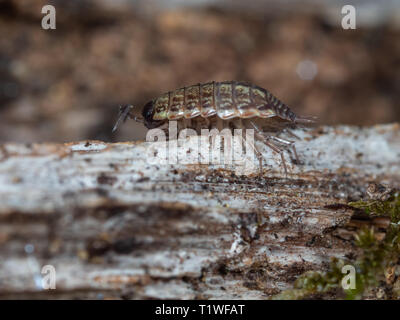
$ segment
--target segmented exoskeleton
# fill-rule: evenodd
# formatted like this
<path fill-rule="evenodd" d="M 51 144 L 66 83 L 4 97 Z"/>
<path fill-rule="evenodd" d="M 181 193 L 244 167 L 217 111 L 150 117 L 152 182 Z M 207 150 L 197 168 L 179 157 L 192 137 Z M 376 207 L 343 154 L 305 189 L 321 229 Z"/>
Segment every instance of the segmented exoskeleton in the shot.
<path fill-rule="evenodd" d="M 291 147 L 298 163 L 298 156 L 293 142 L 273 135 L 285 131 L 292 136 L 297 137 L 288 130 L 300 123 L 306 124 L 314 121 L 310 118 L 299 117 L 287 106 L 265 89 L 252 84 L 234 81 L 214 82 L 199 84 L 177 89 L 166 93 L 146 103 L 142 110 L 142 118 L 134 116 L 132 112 L 133 107 L 130 105 L 120 108 L 120 115 L 113 129 L 114 132 L 121 121 L 125 121 L 128 117 L 143 123 L 148 129 L 159 127 L 171 120 L 183 121 L 185 127 L 198 129 L 205 126 L 209 128 L 215 124 L 219 127 L 242 128 L 254 127 L 256 136 L 274 151 L 280 153 L 285 172 L 288 172 L 281 145 Z M 254 144 L 253 146 L 260 163 L 260 171 L 262 167 L 262 154 Z"/>

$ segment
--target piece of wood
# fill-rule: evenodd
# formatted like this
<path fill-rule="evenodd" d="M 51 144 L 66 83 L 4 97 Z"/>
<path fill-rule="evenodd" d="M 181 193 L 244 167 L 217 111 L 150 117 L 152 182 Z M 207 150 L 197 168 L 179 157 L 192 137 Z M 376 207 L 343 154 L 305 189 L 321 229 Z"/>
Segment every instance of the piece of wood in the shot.
<path fill-rule="evenodd" d="M 231 165 L 183 164 L 149 164 L 151 154 L 160 156 L 165 153 L 165 146 L 142 142 L 108 144 L 97 140 L 63 144 L 34 144 L 30 145 L 8 144 L 0 146 L 0 298 L 26 297 L 63 298 L 222 298 L 263 299 L 291 287 L 297 276 L 308 270 L 326 270 L 330 257 L 342 257 L 354 253 L 351 236 L 340 228 L 350 222 L 353 211 L 335 205 L 364 197 L 368 181 L 384 182 L 399 188 L 400 178 L 400 125 L 394 124 L 364 128 L 340 126 L 315 128 L 308 132 L 294 131 L 303 139 L 295 143 L 303 165 L 292 164 L 290 152 L 285 154 L 290 174 L 285 178 L 279 156 L 267 148 L 262 149 L 267 159 L 262 179 L 257 177 L 258 162 L 254 159 L 254 166 L 244 166 L 240 161 Z M 43 265 L 53 265 L 56 271 L 56 290 L 40 290 L 40 272 Z M 194 137 L 179 148 L 180 153 L 196 158 Z"/>

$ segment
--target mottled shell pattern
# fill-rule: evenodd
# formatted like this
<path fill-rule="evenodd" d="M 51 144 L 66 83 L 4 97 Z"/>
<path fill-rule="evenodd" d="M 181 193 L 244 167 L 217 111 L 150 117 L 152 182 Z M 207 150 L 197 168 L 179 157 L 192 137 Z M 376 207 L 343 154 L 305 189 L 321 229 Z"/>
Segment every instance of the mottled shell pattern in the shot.
<path fill-rule="evenodd" d="M 153 100 L 153 107 L 154 112 L 152 120 L 158 121 L 167 120 L 178 120 L 183 118 L 190 119 L 200 116 L 206 118 L 217 115 L 221 119 L 226 120 L 234 118 L 250 118 L 254 117 L 267 118 L 276 116 L 291 121 L 295 121 L 296 116 L 288 107 L 266 90 L 253 84 L 234 81 L 227 81 L 225 82 L 213 82 L 194 85 L 178 89 L 164 94 Z"/>

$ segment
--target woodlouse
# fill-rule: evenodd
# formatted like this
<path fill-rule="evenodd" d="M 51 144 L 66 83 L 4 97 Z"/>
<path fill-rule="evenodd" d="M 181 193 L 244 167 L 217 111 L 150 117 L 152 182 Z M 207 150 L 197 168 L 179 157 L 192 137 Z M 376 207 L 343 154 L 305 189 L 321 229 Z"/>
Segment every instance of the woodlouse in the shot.
<path fill-rule="evenodd" d="M 210 128 L 215 125 L 220 129 L 226 127 L 243 129 L 252 127 L 255 131 L 255 136 L 271 149 L 280 154 L 285 172 L 287 174 L 287 167 L 281 146 L 291 147 L 298 163 L 298 156 L 293 142 L 279 137 L 273 134 L 279 134 L 284 131 L 293 137 L 297 137 L 289 129 L 294 128 L 299 124 L 308 124 L 314 122 L 313 118 L 299 117 L 285 104 L 278 99 L 267 90 L 249 83 L 234 81 L 217 82 L 216 81 L 180 88 L 163 94 L 145 104 L 142 110 L 142 117 L 135 116 L 131 105 L 120 107 L 120 115 L 113 129 L 113 133 L 120 123 L 125 121 L 128 117 L 142 123 L 149 129 L 159 127 L 171 120 L 177 120 L 182 124 L 181 128 L 192 128 L 197 130 L 206 127 Z M 260 170 L 262 170 L 262 154 L 256 145 L 252 145 L 260 164 Z"/>

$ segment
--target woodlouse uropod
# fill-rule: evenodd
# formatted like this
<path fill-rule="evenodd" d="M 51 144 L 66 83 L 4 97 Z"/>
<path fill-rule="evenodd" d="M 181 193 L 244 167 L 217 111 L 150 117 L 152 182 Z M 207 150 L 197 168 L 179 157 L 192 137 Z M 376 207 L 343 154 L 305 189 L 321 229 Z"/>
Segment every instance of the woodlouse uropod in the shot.
<path fill-rule="evenodd" d="M 120 123 L 125 121 L 128 117 L 142 123 L 149 129 L 159 127 L 171 120 L 178 120 L 181 124 L 181 128 L 192 128 L 198 131 L 205 127 L 210 128 L 216 125 L 220 129 L 228 127 L 242 129 L 251 128 L 255 129 L 255 136 L 274 151 L 280 154 L 285 173 L 287 174 L 287 167 L 283 153 L 282 147 L 291 147 L 298 164 L 299 162 L 294 142 L 278 137 L 280 133 L 285 132 L 293 137 L 298 138 L 289 130 L 300 124 L 308 124 L 314 122 L 313 118 L 297 116 L 290 108 L 265 89 L 249 83 L 234 81 L 217 82 L 216 81 L 180 88 L 163 94 L 145 104 L 140 118 L 133 114 L 133 106 L 129 105 L 120 108 L 120 113 L 117 121 L 113 129 L 113 133 Z M 259 161 L 261 174 L 262 172 L 262 154 L 254 143 L 252 146 Z"/>

